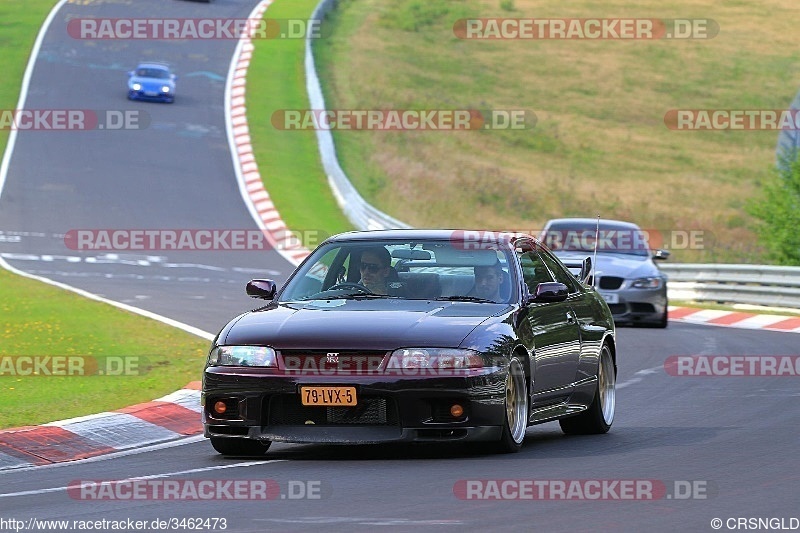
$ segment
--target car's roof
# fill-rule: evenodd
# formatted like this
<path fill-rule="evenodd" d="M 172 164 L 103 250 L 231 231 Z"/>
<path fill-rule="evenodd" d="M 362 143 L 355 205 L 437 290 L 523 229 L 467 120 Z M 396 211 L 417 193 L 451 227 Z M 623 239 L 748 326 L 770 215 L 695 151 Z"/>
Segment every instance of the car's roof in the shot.
<path fill-rule="evenodd" d="M 534 238 L 524 234 L 485 230 L 453 229 L 389 229 L 383 230 L 355 231 L 342 233 L 330 237 L 327 241 L 366 241 L 389 240 L 434 239 L 443 240 L 475 240 L 484 243 L 509 243 L 523 237 Z"/>
<path fill-rule="evenodd" d="M 544 227 L 548 228 L 555 225 L 562 226 L 585 227 L 595 227 L 599 220 L 595 218 L 559 218 L 549 220 Z M 607 227 L 611 226 L 616 227 L 621 227 L 633 229 L 640 229 L 639 226 L 631 222 L 612 219 L 601 219 L 599 221 L 601 227 Z"/>

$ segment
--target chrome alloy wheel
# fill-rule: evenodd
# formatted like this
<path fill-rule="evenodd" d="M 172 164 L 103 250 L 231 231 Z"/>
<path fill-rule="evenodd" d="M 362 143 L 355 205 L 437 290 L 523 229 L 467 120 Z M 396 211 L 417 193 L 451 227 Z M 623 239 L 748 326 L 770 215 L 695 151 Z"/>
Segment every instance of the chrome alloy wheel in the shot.
<path fill-rule="evenodd" d="M 506 409 L 507 423 L 510 433 L 510 435 L 514 442 L 519 444 L 523 441 L 527 427 L 528 407 L 528 398 L 525 380 L 524 370 L 519 360 L 515 357 L 510 362 L 506 379 Z"/>
<path fill-rule="evenodd" d="M 598 381 L 599 397 L 602 414 L 605 424 L 611 425 L 613 421 L 615 412 L 615 393 L 616 377 L 614 369 L 614 363 L 609 348 L 605 345 L 601 352 L 601 357 L 598 372 Z"/>

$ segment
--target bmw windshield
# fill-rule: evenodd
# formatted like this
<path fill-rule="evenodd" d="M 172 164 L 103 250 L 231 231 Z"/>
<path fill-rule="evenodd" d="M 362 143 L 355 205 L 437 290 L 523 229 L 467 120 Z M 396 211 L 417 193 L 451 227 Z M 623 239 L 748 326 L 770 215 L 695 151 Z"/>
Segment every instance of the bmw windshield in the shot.
<path fill-rule="evenodd" d="M 545 245 L 553 251 L 574 252 L 593 252 L 595 248 L 595 241 L 598 241 L 597 252 L 602 253 L 613 253 L 646 257 L 650 255 L 647 233 L 635 226 L 621 225 L 601 225 L 598 232 L 596 226 L 591 226 L 571 224 L 559 224 L 548 227 L 543 241 Z"/>

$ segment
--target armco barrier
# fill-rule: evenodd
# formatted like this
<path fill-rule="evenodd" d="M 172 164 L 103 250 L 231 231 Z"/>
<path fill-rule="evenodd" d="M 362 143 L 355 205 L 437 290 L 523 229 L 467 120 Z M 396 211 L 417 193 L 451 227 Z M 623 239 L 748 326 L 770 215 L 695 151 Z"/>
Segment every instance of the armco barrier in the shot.
<path fill-rule="evenodd" d="M 660 268 L 669 276 L 668 286 L 670 299 L 710 302 L 737 303 L 793 308 L 800 308 L 800 267 L 792 267 L 738 264 L 660 264 Z"/>
<path fill-rule="evenodd" d="M 359 230 L 369 230 L 395 228 L 408 228 L 408 225 L 384 213 L 367 203 L 351 183 L 340 166 L 337 158 L 332 134 L 329 130 L 317 129 L 316 133 L 323 166 L 327 176 L 329 184 L 340 207 L 350 221 Z M 305 67 L 307 88 L 311 109 L 324 110 L 325 104 L 315 66 L 312 49 L 312 38 L 310 32 L 306 39 Z M 316 21 L 324 18 L 326 14 L 336 7 L 337 0 L 322 0 L 317 6 L 311 18 Z"/>
<path fill-rule="evenodd" d="M 659 264 L 660 268 L 669 275 L 669 299 L 713 302 L 738 303 L 796 308 L 800 308 L 800 267 L 784 267 L 723 264 Z M 364 230 L 406 228 L 410 226 L 380 211 L 365 201 L 346 176 L 338 161 L 332 135 L 329 130 L 318 129 L 316 132 L 322 161 L 331 188 L 343 212 L 357 229 Z M 325 110 L 325 104 L 313 57 L 311 35 L 306 38 L 305 68 L 311 110 Z M 320 20 L 336 7 L 338 0 L 322 0 L 317 6 L 312 16 L 313 20 Z"/>

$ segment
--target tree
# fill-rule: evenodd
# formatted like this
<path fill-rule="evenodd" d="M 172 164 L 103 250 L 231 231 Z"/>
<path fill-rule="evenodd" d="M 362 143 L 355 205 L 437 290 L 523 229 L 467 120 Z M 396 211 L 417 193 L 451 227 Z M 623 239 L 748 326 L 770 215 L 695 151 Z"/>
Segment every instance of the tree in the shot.
<path fill-rule="evenodd" d="M 783 158 L 764 186 L 762 199 L 753 199 L 749 206 L 750 213 L 759 220 L 756 230 L 768 250 L 770 259 L 779 264 L 800 266 L 800 159 Z"/>

